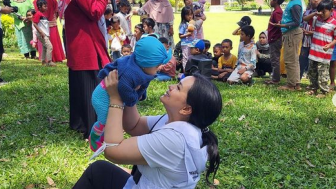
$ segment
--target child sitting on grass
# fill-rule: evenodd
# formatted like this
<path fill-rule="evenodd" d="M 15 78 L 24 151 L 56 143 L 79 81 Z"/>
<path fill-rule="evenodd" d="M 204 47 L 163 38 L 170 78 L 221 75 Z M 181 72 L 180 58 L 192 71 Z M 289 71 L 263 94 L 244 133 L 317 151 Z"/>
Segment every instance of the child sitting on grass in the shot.
<path fill-rule="evenodd" d="M 336 43 L 336 20 L 331 16 L 332 14 L 333 2 L 329 0 L 322 0 L 317 7 L 317 11 L 305 17 L 305 21 L 309 21 L 315 17 L 317 17 L 316 21 L 315 28 L 311 43 L 311 46 L 308 59 L 310 59 L 309 66 L 308 74 L 311 84 L 311 90 L 306 93 L 310 95 L 318 95 L 315 97 L 324 97 L 329 91 L 328 80 L 329 82 L 329 69 L 331 57 L 332 57 L 333 49 Z M 321 90 L 322 94 L 317 94 L 317 89 Z"/>
<path fill-rule="evenodd" d="M 217 80 L 218 78 L 219 73 L 218 70 L 218 61 L 220 57 L 221 57 L 223 52 L 222 51 L 222 45 L 219 43 L 218 43 L 214 45 L 213 50 L 212 67 L 211 78 Z"/>
<path fill-rule="evenodd" d="M 93 151 L 98 151 L 92 156 L 94 157 L 99 155 L 105 149 L 106 145 L 104 142 L 104 129 L 106 122 L 109 107 L 110 108 L 115 108 L 124 109 L 124 106 L 132 107 L 139 101 L 145 100 L 147 95 L 146 91 L 150 81 L 154 79 L 159 65 L 167 63 L 171 58 L 171 51 L 167 52 L 162 43 L 157 39 L 153 37 L 146 37 L 139 40 L 136 44 L 134 53 L 129 56 L 122 57 L 107 65 L 99 72 L 98 77 L 103 79 L 108 75 L 110 71 L 117 69 L 119 81 L 118 86 L 118 90 L 123 103 L 124 104 L 110 104 L 109 96 L 105 88 L 105 84 L 104 80 L 97 86 L 92 95 L 92 104 L 97 115 L 97 122 L 95 122 L 92 128 L 89 139 L 90 147 Z"/>
<path fill-rule="evenodd" d="M 212 59 L 212 55 L 209 51 L 209 50 L 211 46 L 211 42 L 209 40 L 203 39 L 204 45 L 205 43 L 205 48 L 203 53 L 209 58 L 207 59 Z"/>
<path fill-rule="evenodd" d="M 146 33 L 141 36 L 143 37 L 152 36 L 158 38 L 159 38 L 158 34 L 155 33 L 154 29 L 155 25 L 155 21 L 151 18 L 144 18 L 142 21 L 143 28 L 145 32 Z"/>
<path fill-rule="evenodd" d="M 229 77 L 233 71 L 237 62 L 237 57 L 230 52 L 232 49 L 232 41 L 229 39 L 224 39 L 222 42 L 222 50 L 223 54 L 218 60 L 218 70 L 219 74 L 217 79 L 221 81 L 226 82 Z"/>
<path fill-rule="evenodd" d="M 256 66 L 256 57 L 257 59 L 256 52 L 257 48 L 252 39 L 254 36 L 255 31 L 253 27 L 251 26 L 245 26 L 241 28 L 241 32 L 240 36 L 241 40 L 238 51 L 238 58 L 237 65 L 235 69 L 231 74 L 227 81 L 231 84 L 237 83 L 241 81 L 246 84 L 251 83 L 252 79 L 252 75 Z"/>
<path fill-rule="evenodd" d="M 156 79 L 156 80 L 163 81 L 167 81 L 173 79 L 175 79 L 176 71 L 176 61 L 175 57 L 172 56 L 171 60 L 168 63 L 164 65 L 160 65 L 157 70 Z M 162 37 L 158 39 L 165 47 L 168 52 L 170 47 L 168 39 L 164 37 Z"/>

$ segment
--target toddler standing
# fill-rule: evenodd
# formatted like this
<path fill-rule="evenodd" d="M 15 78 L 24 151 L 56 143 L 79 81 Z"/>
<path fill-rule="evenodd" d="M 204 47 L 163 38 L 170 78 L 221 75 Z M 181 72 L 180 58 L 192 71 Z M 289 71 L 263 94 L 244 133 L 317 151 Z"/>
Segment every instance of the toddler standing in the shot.
<path fill-rule="evenodd" d="M 187 6 L 183 8 L 181 12 L 181 22 L 179 28 L 179 36 L 181 40 L 181 44 L 182 52 L 183 56 L 182 61 L 183 70 L 186 70 L 185 69 L 190 53 L 188 45 L 189 44 L 195 39 L 196 35 L 196 30 L 194 26 L 188 23 L 192 20 L 193 16 L 193 10 L 189 7 Z"/>
<path fill-rule="evenodd" d="M 56 66 L 56 64 L 52 62 L 52 50 L 53 48 L 51 43 L 49 39 L 49 22 L 45 16 L 43 14 L 47 9 L 47 1 L 45 0 L 37 0 L 36 4 L 38 8 L 38 11 L 34 14 L 33 19 L 33 24 L 37 31 L 37 36 L 40 41 L 41 41 L 42 45 L 42 65 L 52 66 Z"/>
<path fill-rule="evenodd" d="M 111 53 L 113 61 L 114 61 L 121 56 L 120 51 L 121 53 L 121 48 L 126 38 L 126 35 L 124 31 L 120 26 L 120 22 L 119 17 L 115 16 L 113 16 L 111 22 L 112 20 L 112 27 L 109 31 L 110 38 L 111 42 Z"/>
<path fill-rule="evenodd" d="M 332 1 L 328 0 L 323 0 L 318 4 L 317 9 L 318 12 L 315 12 L 309 15 L 305 18 L 308 22 L 312 18 L 317 17 L 316 22 L 314 33 L 312 39 L 311 46 L 308 59 L 310 59 L 308 74 L 311 84 L 312 90 L 307 92 L 307 94 L 312 95 L 316 95 L 319 88 L 321 90 L 322 94 L 317 95 L 317 97 L 324 97 L 329 91 L 328 80 L 329 82 L 329 68 L 330 62 L 332 55 L 334 46 L 336 43 L 336 20 L 331 16 L 333 5 Z"/>

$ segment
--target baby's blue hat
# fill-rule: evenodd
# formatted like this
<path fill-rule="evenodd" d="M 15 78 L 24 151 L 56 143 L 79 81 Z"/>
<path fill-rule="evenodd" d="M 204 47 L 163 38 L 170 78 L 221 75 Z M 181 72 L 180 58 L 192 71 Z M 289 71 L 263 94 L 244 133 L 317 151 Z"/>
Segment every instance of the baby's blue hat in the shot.
<path fill-rule="evenodd" d="M 143 68 L 155 67 L 161 64 L 166 64 L 170 60 L 172 55 L 171 50 L 171 49 L 167 52 L 165 48 L 161 42 L 156 38 L 154 37 L 149 36 L 147 37 L 142 38 L 136 43 L 134 52 L 135 56 L 135 60 L 138 65 Z"/>

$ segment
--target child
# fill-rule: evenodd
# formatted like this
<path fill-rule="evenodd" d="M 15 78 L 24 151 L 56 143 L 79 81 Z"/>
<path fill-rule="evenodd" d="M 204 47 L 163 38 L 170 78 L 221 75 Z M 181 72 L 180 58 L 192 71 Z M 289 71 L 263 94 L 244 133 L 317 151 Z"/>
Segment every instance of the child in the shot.
<path fill-rule="evenodd" d="M 254 36 L 255 31 L 253 27 L 251 26 L 243 26 L 241 29 L 241 35 L 240 33 L 241 42 L 238 49 L 238 58 L 237 65 L 236 67 L 227 80 L 230 84 L 236 83 L 240 81 L 241 81 L 246 84 L 251 82 L 252 80 L 252 75 L 256 66 L 256 46 L 252 40 Z"/>
<path fill-rule="evenodd" d="M 121 54 L 122 56 L 126 56 L 132 54 L 132 47 L 128 44 L 126 44 L 122 46 L 121 50 Z"/>
<path fill-rule="evenodd" d="M 120 51 L 121 53 L 121 48 L 124 43 L 123 42 L 125 41 L 126 37 L 126 35 L 122 28 L 120 26 L 120 22 L 119 17 L 115 16 L 113 16 L 112 19 L 112 28 L 109 32 L 111 44 L 110 46 L 111 48 L 111 53 L 113 61 L 115 60 L 121 56 Z"/>
<path fill-rule="evenodd" d="M 45 0 L 37 0 L 36 5 L 37 3 L 38 11 L 34 14 L 33 19 L 33 24 L 37 31 L 37 36 L 40 41 L 41 41 L 42 45 L 42 65 L 52 66 L 56 66 L 56 64 L 52 62 L 52 50 L 53 48 L 51 43 L 49 39 L 49 23 L 47 19 L 43 14 L 47 9 L 47 1 Z"/>
<path fill-rule="evenodd" d="M 144 18 L 142 21 L 143 28 L 145 32 L 146 33 L 141 36 L 143 37 L 152 36 L 158 38 L 160 37 L 154 32 L 155 22 L 152 18 Z"/>
<path fill-rule="evenodd" d="M 229 52 L 233 49 L 232 42 L 230 39 L 224 39 L 221 44 L 222 48 L 223 55 L 220 56 L 218 60 L 218 70 L 219 74 L 217 79 L 221 81 L 226 82 L 229 77 L 233 71 L 237 62 L 237 57 Z"/>
<path fill-rule="evenodd" d="M 108 32 L 111 28 L 112 22 L 112 20 L 111 20 L 113 16 L 113 12 L 111 8 L 106 8 L 105 12 L 104 13 L 105 21 L 107 30 Z"/>
<path fill-rule="evenodd" d="M 182 62 L 183 69 L 184 71 L 190 54 L 188 44 L 189 44 L 195 39 L 196 33 L 196 29 L 191 26 L 188 31 L 188 26 L 193 17 L 193 11 L 189 6 L 188 8 L 187 6 L 183 8 L 181 12 L 181 22 L 179 28 L 179 37 L 181 40 L 181 45 L 183 57 Z"/>
<path fill-rule="evenodd" d="M 272 23 L 278 23 L 280 22 L 282 18 L 283 12 L 280 6 L 284 1 L 285 0 L 271 0 L 270 4 L 274 9 L 274 10 L 271 15 L 269 22 L 267 32 L 268 30 L 268 40 L 270 51 L 270 58 L 272 69 L 272 79 L 270 80 L 266 80 L 265 83 L 268 84 L 278 84 L 280 81 L 280 54 L 282 46 L 282 33 L 280 28 L 279 27 L 275 27 Z"/>
<path fill-rule="evenodd" d="M 190 53 L 190 55 L 187 62 L 185 69 L 185 74 L 183 75 L 187 76 L 192 74 L 191 71 L 193 70 L 191 70 L 193 63 L 192 65 L 192 60 L 201 60 L 208 59 L 208 58 L 203 52 L 205 48 L 205 46 L 204 41 L 200 39 L 196 39 L 189 43 L 188 45 Z"/>
<path fill-rule="evenodd" d="M 123 29 L 126 34 L 126 39 L 124 42 L 124 44 L 130 44 L 130 41 L 133 35 L 132 36 L 131 25 L 131 14 L 129 14 L 131 7 L 131 6 L 128 0 L 120 0 L 119 4 L 120 10 L 120 12 L 115 15 L 118 16 L 120 21 L 120 25 L 122 29 Z"/>
<path fill-rule="evenodd" d="M 212 59 L 212 68 L 211 77 L 212 79 L 216 79 L 217 81 L 219 73 L 218 70 L 218 61 L 220 57 L 221 57 L 223 53 L 222 46 L 220 43 L 218 43 L 214 45 L 213 50 L 213 55 L 214 55 Z"/>
<path fill-rule="evenodd" d="M 312 95 L 316 95 L 319 88 L 321 90 L 322 94 L 317 95 L 317 97 L 324 97 L 329 91 L 328 81 L 329 79 L 329 68 L 330 60 L 332 56 L 334 46 L 336 43 L 336 20 L 331 16 L 333 4 L 330 0 L 322 0 L 317 7 L 317 11 L 307 16 L 306 19 L 309 20 L 317 16 L 315 28 L 311 44 L 311 47 L 308 58 L 310 59 L 308 74 L 311 84 L 312 90 L 307 92 L 307 94 Z"/>
<path fill-rule="evenodd" d="M 143 28 L 143 25 L 141 24 L 137 24 L 134 29 L 134 34 L 131 40 L 130 44 L 132 48 L 133 52 L 134 51 L 135 45 L 138 40 L 140 40 L 141 37 L 145 32 Z"/>
<path fill-rule="evenodd" d="M 203 53 L 209 58 L 207 59 L 212 59 L 212 54 L 209 52 L 208 52 L 211 46 L 211 42 L 209 40 L 203 39 L 204 45 L 205 43 L 205 48 Z"/>
<path fill-rule="evenodd" d="M 231 35 L 240 35 L 241 29 L 241 28 L 245 26 L 250 25 L 252 20 L 251 19 L 249 16 L 243 16 L 239 22 L 236 23 L 240 26 L 239 27 L 231 33 L 233 34 Z"/>
<path fill-rule="evenodd" d="M 109 100 L 109 96 L 105 88 L 104 80 L 97 86 L 92 95 L 92 104 L 96 112 L 98 120 L 93 126 L 89 138 L 90 144 L 90 148 L 94 151 L 101 147 L 94 155 L 93 157 L 97 156 L 104 150 L 106 146 L 104 142 L 104 125 L 106 124 L 106 120 L 109 107 L 112 108 L 117 108 L 124 109 L 124 106 L 132 107 L 139 101 L 145 100 L 147 95 L 146 90 L 149 85 L 150 81 L 154 79 L 158 66 L 167 63 L 171 58 L 171 51 L 167 52 L 162 43 L 157 39 L 153 37 L 147 37 L 139 40 L 136 45 L 134 53 L 131 55 L 122 57 L 107 65 L 99 72 L 98 77 L 104 79 L 112 70 L 117 69 L 119 77 L 118 90 L 123 103 L 122 105 L 116 104 L 110 104 Z"/>
<path fill-rule="evenodd" d="M 302 79 L 304 73 L 307 72 L 309 65 L 309 59 L 308 59 L 313 31 L 314 30 L 313 26 L 315 26 L 316 19 L 312 19 L 307 22 L 306 20 L 305 22 L 305 17 L 312 13 L 317 11 L 316 9 L 321 0 L 310 0 L 309 6 L 303 15 L 303 21 L 301 25 L 301 27 L 303 31 L 303 37 L 301 51 L 299 56 L 300 72 L 300 79 Z"/>
<path fill-rule="evenodd" d="M 167 81 L 173 79 L 175 79 L 176 69 L 176 61 L 175 57 L 172 57 L 170 61 L 166 64 L 165 65 L 161 65 L 158 67 L 156 77 L 157 75 L 156 80 L 163 81 Z M 168 39 L 164 37 L 159 38 L 159 40 L 165 47 L 168 52 L 170 47 Z"/>
<path fill-rule="evenodd" d="M 173 55 L 175 57 L 176 61 L 176 71 L 181 72 L 179 73 L 183 73 L 183 68 L 182 64 L 183 56 L 181 44 L 181 41 L 179 41 L 175 46 L 174 52 Z"/>
<path fill-rule="evenodd" d="M 30 42 L 30 44 L 31 44 L 33 48 L 37 48 L 38 39 L 37 38 L 37 31 L 33 24 L 32 25 L 32 30 L 33 38 Z M 29 9 L 26 13 L 26 20 L 31 21 L 32 21 L 33 17 L 33 15 L 37 12 L 33 9 Z M 35 55 L 35 57 L 34 60 L 36 57 Z"/>
<path fill-rule="evenodd" d="M 333 90 L 334 90 L 335 84 L 335 76 L 336 60 L 336 45 L 335 45 L 332 56 L 330 63 L 329 73 L 330 75 L 330 89 Z M 333 4 L 334 6 L 332 15 L 335 20 L 336 18 L 336 0 L 333 0 Z"/>
<path fill-rule="evenodd" d="M 259 40 L 256 44 L 257 50 L 257 58 L 256 69 L 254 75 L 259 77 L 264 76 L 267 71 L 271 76 L 272 69 L 270 59 L 270 53 L 267 35 L 267 31 L 262 31 L 259 36 Z"/>

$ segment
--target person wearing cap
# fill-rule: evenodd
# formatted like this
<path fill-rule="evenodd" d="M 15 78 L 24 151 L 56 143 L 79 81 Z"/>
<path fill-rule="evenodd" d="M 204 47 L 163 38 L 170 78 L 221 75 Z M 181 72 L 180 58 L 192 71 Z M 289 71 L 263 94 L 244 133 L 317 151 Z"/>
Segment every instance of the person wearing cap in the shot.
<path fill-rule="evenodd" d="M 186 77 L 188 75 L 192 64 L 192 60 L 198 60 L 209 59 L 207 55 L 203 53 L 203 52 L 205 48 L 205 44 L 203 40 L 201 39 L 195 39 L 190 43 L 188 44 L 190 53 L 191 54 L 188 58 L 188 59 L 185 70 L 186 74 L 185 72 Z"/>
<path fill-rule="evenodd" d="M 252 20 L 251 19 L 249 16 L 243 16 L 239 22 L 236 23 L 240 26 L 238 28 L 232 32 L 232 35 L 240 35 L 241 29 L 243 26 L 250 25 Z"/>
<path fill-rule="evenodd" d="M 156 38 L 150 36 L 141 39 L 136 43 L 135 50 L 131 55 L 122 57 L 107 65 L 99 72 L 98 77 L 103 80 L 112 70 L 118 70 L 119 82 L 118 87 L 119 93 L 123 102 L 122 106 L 118 105 L 118 108 L 124 108 L 124 106 L 132 107 L 139 101 L 145 100 L 147 95 L 146 91 L 150 81 L 154 79 L 157 72 L 157 68 L 162 64 L 166 64 L 171 58 L 171 50 L 167 51 L 162 43 Z M 109 103 L 109 96 L 105 88 L 104 79 L 92 93 L 92 104 L 97 115 L 97 120 L 93 125 L 89 138 L 90 148 L 94 151 L 101 147 L 104 141 L 104 127 L 106 120 L 109 107 L 113 107 L 117 106 Z"/>

